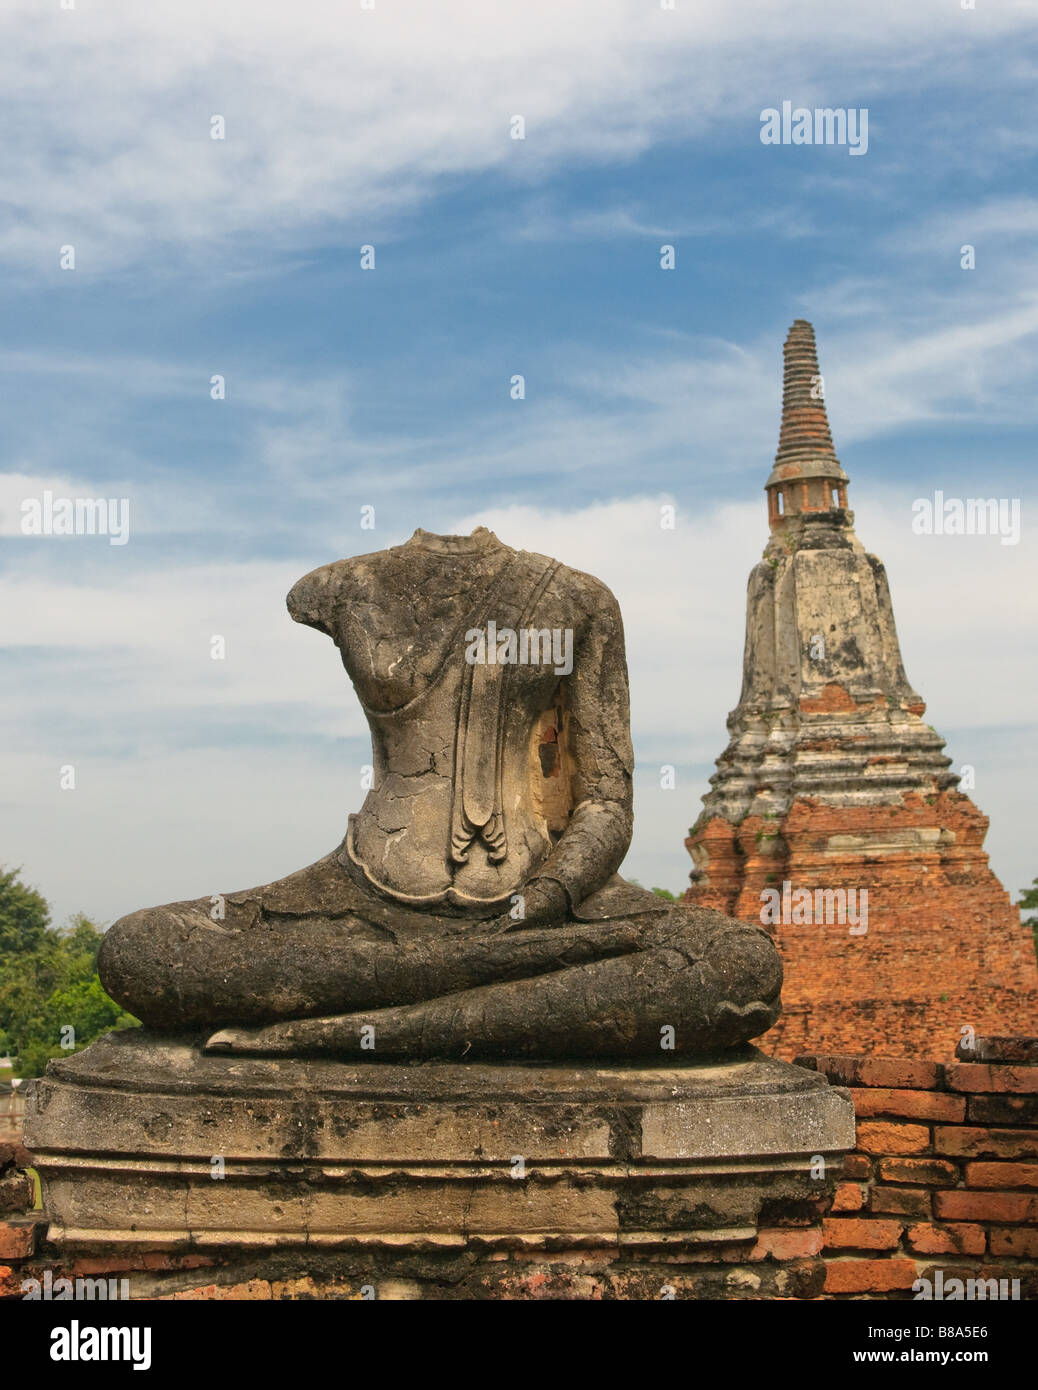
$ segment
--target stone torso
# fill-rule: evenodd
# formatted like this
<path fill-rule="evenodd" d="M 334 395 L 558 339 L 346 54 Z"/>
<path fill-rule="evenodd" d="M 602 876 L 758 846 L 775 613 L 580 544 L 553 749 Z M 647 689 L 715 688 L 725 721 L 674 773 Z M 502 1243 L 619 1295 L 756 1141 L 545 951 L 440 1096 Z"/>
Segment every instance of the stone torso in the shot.
<path fill-rule="evenodd" d="M 626 667 L 601 660 L 610 638 L 612 596 L 598 582 L 538 555 L 515 551 L 481 528 L 470 537 L 435 537 L 419 532 L 403 546 L 325 566 L 298 582 L 288 598 L 292 616 L 333 636 L 364 709 L 372 732 L 374 782 L 359 813 L 352 818 L 344 849 L 351 871 L 377 892 L 418 907 L 487 914 L 507 907 L 510 897 L 546 866 L 577 900 L 599 883 L 581 881 L 580 834 L 575 835 L 552 872 L 549 862 L 580 801 L 615 833 L 629 814 L 630 750 L 626 735 Z M 611 727 L 619 717 L 624 727 L 619 740 Z"/>

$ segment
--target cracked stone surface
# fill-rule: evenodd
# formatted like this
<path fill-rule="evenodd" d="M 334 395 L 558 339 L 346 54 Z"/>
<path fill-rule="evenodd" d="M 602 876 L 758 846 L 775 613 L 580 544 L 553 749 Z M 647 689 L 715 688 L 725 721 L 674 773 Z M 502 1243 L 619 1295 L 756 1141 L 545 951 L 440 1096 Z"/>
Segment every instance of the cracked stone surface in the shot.
<path fill-rule="evenodd" d="M 435 1058 L 681 1057 L 734 1047 L 766 1031 L 778 1016 L 782 966 L 769 934 L 708 908 L 670 905 L 617 875 L 632 832 L 632 756 L 623 627 L 616 599 L 600 581 L 543 556 L 512 549 L 482 527 L 468 537 L 435 536 L 420 530 L 405 545 L 324 566 L 296 583 L 287 600 L 292 617 L 333 637 L 372 730 L 374 783 L 337 849 L 307 868 L 259 888 L 222 896 L 222 917 L 209 897 L 131 913 L 108 930 L 98 963 L 106 990 L 148 1025 L 170 1031 L 218 1027 L 209 1048 L 228 1052 L 329 1053 L 369 1061 Z M 474 634 L 534 633 L 526 658 L 492 636 L 483 649 L 512 659 L 472 661 Z"/>

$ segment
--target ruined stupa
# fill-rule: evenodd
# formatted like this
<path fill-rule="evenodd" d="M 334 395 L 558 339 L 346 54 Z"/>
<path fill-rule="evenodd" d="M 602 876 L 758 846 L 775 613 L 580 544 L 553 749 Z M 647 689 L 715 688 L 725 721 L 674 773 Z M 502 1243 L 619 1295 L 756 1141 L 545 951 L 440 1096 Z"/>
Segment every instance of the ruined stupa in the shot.
<path fill-rule="evenodd" d="M 797 319 L 785 342 L 782 422 L 775 464 L 766 484 L 770 537 L 749 580 L 742 694 L 727 722 L 731 737 L 686 844 L 695 862 L 686 901 L 769 926 L 785 959 L 784 1017 L 769 1036 L 769 1050 L 790 1057 L 805 1050 L 941 1057 L 959 1033 L 1024 1033 L 1038 1030 L 1038 973 L 1032 941 L 982 850 L 988 820 L 958 787 L 942 738 L 924 720 L 925 705 L 905 676 L 884 567 L 857 539 L 847 496 L 848 480 L 832 445 L 812 325 Z"/>

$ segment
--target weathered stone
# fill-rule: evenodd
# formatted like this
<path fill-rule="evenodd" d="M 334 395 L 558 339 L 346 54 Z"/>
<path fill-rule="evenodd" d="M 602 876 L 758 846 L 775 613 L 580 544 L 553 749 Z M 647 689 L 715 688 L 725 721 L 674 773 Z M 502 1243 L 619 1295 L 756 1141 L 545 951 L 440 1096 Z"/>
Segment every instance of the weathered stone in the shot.
<path fill-rule="evenodd" d="M 467 537 L 417 533 L 404 545 L 325 566 L 300 580 L 288 596 L 291 616 L 333 637 L 369 720 L 373 747 L 373 785 L 338 849 L 309 867 L 264 887 L 133 913 L 107 931 L 98 967 L 107 991 L 149 1025 L 177 1030 L 226 1025 L 210 1038 L 210 1047 L 240 1053 L 330 1053 L 374 1061 L 426 1058 L 538 1058 L 698 1056 L 739 1044 L 769 1029 L 778 1014 L 782 967 L 768 934 L 709 910 L 672 906 L 616 874 L 632 837 L 632 765 L 624 633 L 616 600 L 600 582 L 544 556 L 513 550 L 483 527 Z"/>
<path fill-rule="evenodd" d="M 633 1252 L 755 1242 L 762 1218 L 772 1227 L 781 1208 L 827 1202 L 854 1132 L 851 1102 L 821 1077 L 746 1049 L 698 1066 L 561 1067 L 442 1064 L 366 1067 L 325 1059 L 238 1058 L 207 1054 L 185 1041 L 134 1031 L 111 1036 L 50 1068 L 46 1077 L 29 1084 L 26 1137 L 44 1181 L 52 1239 L 72 1246 L 167 1246 L 180 1251 L 217 1248 L 344 1247 L 414 1251 L 611 1248 Z"/>
<path fill-rule="evenodd" d="M 931 1213 L 931 1193 L 924 1188 L 903 1188 L 881 1185 L 872 1188 L 869 1194 L 868 1208 L 871 1213 L 907 1216 L 917 1218 L 928 1218 Z"/>
<path fill-rule="evenodd" d="M 0 1176 L 0 1216 L 12 1213 L 20 1213 L 32 1206 L 33 1196 L 33 1186 L 31 1177 L 25 1172 L 19 1169 L 12 1168 Z"/>

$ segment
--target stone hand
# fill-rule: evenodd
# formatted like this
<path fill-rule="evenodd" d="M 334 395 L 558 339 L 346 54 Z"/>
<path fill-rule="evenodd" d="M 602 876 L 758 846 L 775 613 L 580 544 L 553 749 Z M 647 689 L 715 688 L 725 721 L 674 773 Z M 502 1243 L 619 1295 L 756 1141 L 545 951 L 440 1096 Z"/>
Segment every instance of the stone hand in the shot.
<path fill-rule="evenodd" d="M 491 935 L 528 928 L 565 925 L 569 919 L 569 900 L 565 889 L 553 879 L 538 879 L 530 882 L 515 895 L 519 900 L 510 911 L 494 921 L 490 929 Z"/>

